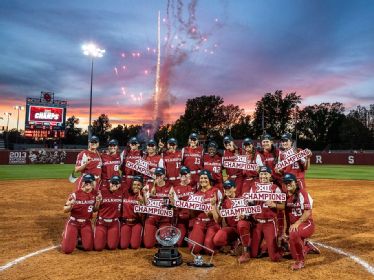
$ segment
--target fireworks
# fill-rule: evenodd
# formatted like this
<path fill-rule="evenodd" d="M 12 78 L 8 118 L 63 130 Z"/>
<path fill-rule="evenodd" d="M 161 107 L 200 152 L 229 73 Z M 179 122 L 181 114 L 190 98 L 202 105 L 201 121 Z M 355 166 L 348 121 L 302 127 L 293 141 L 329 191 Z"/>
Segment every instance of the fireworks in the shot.
<path fill-rule="evenodd" d="M 159 11 L 157 21 L 157 46 L 148 43 L 143 47 L 136 49 L 124 49 L 119 52 L 118 57 L 118 61 L 113 68 L 114 75 L 117 77 L 121 96 L 126 98 L 126 102 L 131 102 L 144 105 L 143 102 L 148 102 L 153 101 L 153 120 L 168 120 L 168 108 L 174 102 L 175 98 L 170 91 L 172 73 L 176 67 L 180 66 L 194 54 L 198 54 L 202 57 L 195 57 L 204 60 L 204 56 L 211 56 L 217 53 L 219 46 L 218 42 L 214 42 L 213 32 L 223 24 L 218 17 L 213 17 L 210 22 L 212 23 L 210 30 L 203 32 L 200 27 L 195 16 L 197 1 L 191 0 L 188 4 L 178 0 L 168 0 L 166 14 L 162 16 Z M 147 105 L 147 110 L 151 108 Z"/>

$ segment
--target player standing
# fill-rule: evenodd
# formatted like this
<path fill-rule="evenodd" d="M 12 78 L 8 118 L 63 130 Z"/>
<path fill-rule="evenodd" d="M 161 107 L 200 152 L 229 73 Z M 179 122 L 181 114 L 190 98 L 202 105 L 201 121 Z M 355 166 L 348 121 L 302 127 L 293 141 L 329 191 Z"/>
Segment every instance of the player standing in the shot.
<path fill-rule="evenodd" d="M 178 185 L 180 181 L 180 174 L 179 174 L 182 163 L 182 152 L 178 150 L 177 149 L 177 141 L 175 138 L 171 138 L 167 140 L 167 150 L 163 153 L 163 157 L 166 173 L 166 177 L 172 184 L 173 185 Z"/>
<path fill-rule="evenodd" d="M 224 148 L 225 148 L 222 159 L 223 165 L 224 166 L 225 166 L 225 162 L 235 162 L 237 158 L 238 155 L 242 154 L 241 149 L 237 147 L 234 143 L 232 135 L 228 135 L 223 138 L 224 144 Z M 242 193 L 243 175 L 241 169 L 233 168 L 227 168 L 225 167 L 227 175 L 227 179 L 235 182 L 237 194 L 235 195 L 240 196 Z"/>
<path fill-rule="evenodd" d="M 222 156 L 218 153 L 217 148 L 218 150 L 218 144 L 214 141 L 212 141 L 208 143 L 208 149 L 207 153 L 204 154 L 203 159 L 203 168 L 208 171 L 212 174 L 213 182 L 212 181 L 213 186 L 218 188 L 222 193 L 223 191 L 223 185 L 222 164 Z"/>
<path fill-rule="evenodd" d="M 279 149 L 276 148 L 274 144 L 272 139 L 274 139 L 268 134 L 264 134 L 261 138 L 261 147 L 258 152 L 256 161 L 261 162 L 262 162 L 264 166 L 268 166 L 271 169 L 273 182 L 280 187 L 281 187 L 282 183 L 282 176 L 279 174 L 275 172 L 275 166 L 278 162 L 279 154 Z"/>
<path fill-rule="evenodd" d="M 119 239 L 120 223 L 119 219 L 121 211 L 122 199 L 122 191 L 120 190 L 121 182 L 121 177 L 117 176 L 113 176 L 110 180 L 109 188 L 104 188 L 98 196 L 100 203 L 98 214 L 96 221 L 94 235 L 94 246 L 96 251 L 102 251 L 106 247 L 111 250 L 117 249 L 119 243 Z"/>
<path fill-rule="evenodd" d="M 110 179 L 114 176 L 120 176 L 120 172 L 121 160 L 120 154 L 118 152 L 118 141 L 114 139 L 113 139 L 108 142 L 108 149 L 106 152 L 101 154 L 102 162 L 102 170 L 101 179 L 100 190 L 109 187 Z"/>
<path fill-rule="evenodd" d="M 95 192 L 100 184 L 102 161 L 100 154 L 98 150 L 99 144 L 99 138 L 96 136 L 91 136 L 88 145 L 88 149 L 80 152 L 77 157 L 76 162 L 75 168 L 74 172 L 81 172 L 81 175 L 76 182 L 76 188 L 79 189 L 82 179 L 85 174 L 92 174 L 95 178 L 95 182 L 94 186 Z"/>
<path fill-rule="evenodd" d="M 132 137 L 129 141 L 129 145 L 130 149 L 128 150 L 124 150 L 121 154 L 121 159 L 122 163 L 121 167 L 122 173 L 122 186 L 121 186 L 123 193 L 125 197 L 128 195 L 128 190 L 131 188 L 133 177 L 139 173 L 130 168 L 126 167 L 127 163 L 129 162 L 134 164 L 136 161 L 142 158 L 142 152 L 139 147 L 140 147 L 139 141 L 136 137 Z"/>
<path fill-rule="evenodd" d="M 146 151 L 146 156 L 145 154 L 144 159 L 148 164 L 148 168 L 153 175 L 157 167 L 165 168 L 164 167 L 164 162 L 162 157 L 163 156 L 156 153 L 156 142 L 152 139 L 147 142 Z M 148 183 L 152 183 L 153 181 L 153 179 L 148 179 Z"/>
<path fill-rule="evenodd" d="M 243 147 L 243 154 L 245 155 L 247 159 L 247 163 L 252 164 L 256 164 L 259 166 L 263 166 L 263 164 L 260 157 L 257 157 L 257 153 L 255 148 L 254 148 L 252 140 L 249 138 L 245 138 L 242 145 Z M 258 171 L 256 170 L 244 170 L 242 171 L 243 175 L 243 182 L 242 193 L 247 193 L 253 186 L 255 182 L 256 178 L 258 178 Z"/>
<path fill-rule="evenodd" d="M 196 191 L 198 180 L 199 182 L 199 172 L 202 168 L 203 153 L 203 149 L 202 147 L 197 144 L 199 144 L 198 140 L 198 136 L 196 133 L 192 133 L 189 135 L 188 146 L 183 148 L 182 151 L 183 161 L 183 165 L 189 168 L 191 173 L 191 184 L 195 189 Z"/>
<path fill-rule="evenodd" d="M 78 236 L 81 236 L 83 249 L 89 251 L 93 249 L 93 232 L 91 224 L 92 213 L 98 209 L 99 201 L 95 199 L 95 195 L 93 194 L 94 184 L 94 177 L 89 174 L 85 174 L 82 178 L 81 182 L 82 186 L 78 190 L 71 194 L 65 204 L 64 209 L 64 213 L 70 212 L 70 216 L 67 222 L 62 236 L 61 251 L 67 254 L 71 254 L 76 246 Z"/>
<path fill-rule="evenodd" d="M 310 165 L 310 158 L 312 154 L 310 154 L 307 158 L 303 158 L 296 162 L 283 168 L 284 169 L 274 170 L 278 173 L 282 175 L 287 173 L 292 174 L 297 178 L 298 184 L 302 189 L 306 188 L 305 179 L 305 174 Z M 281 136 L 281 150 L 279 156 L 279 162 L 301 151 L 301 149 L 296 149 L 293 145 L 292 136 L 290 133 L 286 133 Z"/>

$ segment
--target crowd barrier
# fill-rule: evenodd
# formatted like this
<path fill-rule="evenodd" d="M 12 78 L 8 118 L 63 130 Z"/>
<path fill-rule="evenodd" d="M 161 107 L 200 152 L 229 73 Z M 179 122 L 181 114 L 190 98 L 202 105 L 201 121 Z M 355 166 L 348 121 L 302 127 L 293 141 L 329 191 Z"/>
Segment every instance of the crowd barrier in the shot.
<path fill-rule="evenodd" d="M 24 150 L 16 151 L 4 150 L 0 150 L 0 165 L 17 164 L 74 164 L 79 150 L 57 149 L 31 149 L 26 151 Z M 313 152 L 313 155 L 311 159 L 311 164 L 331 164 L 364 165 L 374 165 L 374 153 L 356 152 L 345 152 L 347 153 L 341 152 Z"/>

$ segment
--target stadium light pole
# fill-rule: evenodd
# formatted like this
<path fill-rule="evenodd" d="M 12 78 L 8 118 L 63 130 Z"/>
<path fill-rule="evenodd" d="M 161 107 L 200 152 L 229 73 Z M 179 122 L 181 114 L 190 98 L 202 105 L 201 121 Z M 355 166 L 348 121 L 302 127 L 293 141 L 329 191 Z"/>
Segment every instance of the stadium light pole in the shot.
<path fill-rule="evenodd" d="M 18 132 L 19 124 L 19 114 L 20 110 L 24 110 L 24 107 L 22 106 L 17 105 L 13 107 L 15 108 L 13 109 L 17 110 L 17 130 Z"/>
<path fill-rule="evenodd" d="M 8 131 L 9 119 L 9 117 L 13 114 L 9 112 L 6 112 L 3 114 L 7 116 L 7 124 L 6 131 Z"/>
<path fill-rule="evenodd" d="M 104 57 L 103 56 L 105 52 L 105 49 L 101 49 L 96 46 L 95 44 L 91 43 L 87 44 L 82 45 L 82 48 L 83 54 L 91 57 L 91 73 L 90 94 L 89 115 L 88 136 L 89 140 L 92 135 L 92 126 L 91 122 L 92 116 L 92 99 L 93 79 L 93 74 L 94 58 Z"/>

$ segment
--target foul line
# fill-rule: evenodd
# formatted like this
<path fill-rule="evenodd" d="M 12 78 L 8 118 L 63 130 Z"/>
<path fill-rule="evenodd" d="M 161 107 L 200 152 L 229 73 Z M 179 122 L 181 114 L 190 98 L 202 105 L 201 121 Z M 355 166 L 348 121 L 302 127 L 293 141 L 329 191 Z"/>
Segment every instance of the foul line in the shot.
<path fill-rule="evenodd" d="M 371 274 L 374 275 L 374 267 L 370 265 L 370 264 L 356 256 L 352 254 L 347 253 L 342 250 L 341 249 L 326 245 L 322 243 L 315 241 L 313 241 L 313 243 L 319 246 L 332 251 L 338 254 L 348 257 L 363 267 Z M 54 249 L 60 247 L 60 245 L 55 245 L 29 254 L 25 256 L 18 258 L 2 266 L 0 266 L 0 272 L 5 270 L 29 258 L 43 253 Z"/>
<path fill-rule="evenodd" d="M 42 254 L 43 253 L 54 249 L 58 247 L 60 247 L 60 245 L 55 245 L 57 246 L 53 246 L 34 252 L 16 259 L 8 263 L 3 266 L 0 266 L 0 272 L 5 270 L 27 259 L 36 255 Z"/>
<path fill-rule="evenodd" d="M 338 248 L 332 247 L 315 241 L 311 241 L 314 242 L 312 243 L 332 251 L 338 254 L 348 257 L 365 268 L 370 274 L 374 275 L 374 267 L 372 266 L 367 262 L 352 254 L 347 253 L 342 250 Z"/>

